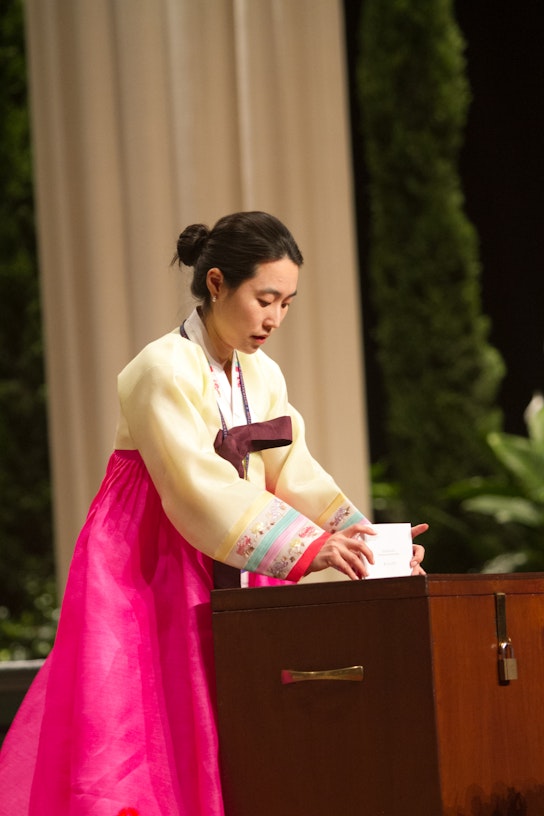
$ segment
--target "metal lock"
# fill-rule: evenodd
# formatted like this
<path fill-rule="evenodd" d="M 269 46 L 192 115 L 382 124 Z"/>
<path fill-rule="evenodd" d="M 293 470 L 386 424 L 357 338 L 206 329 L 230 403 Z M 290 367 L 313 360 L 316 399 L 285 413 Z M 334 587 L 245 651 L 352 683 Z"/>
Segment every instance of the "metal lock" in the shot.
<path fill-rule="evenodd" d="M 499 680 L 502 684 L 518 679 L 517 661 L 514 654 L 514 649 L 509 638 L 507 641 L 501 641 L 498 646 L 498 664 Z"/>

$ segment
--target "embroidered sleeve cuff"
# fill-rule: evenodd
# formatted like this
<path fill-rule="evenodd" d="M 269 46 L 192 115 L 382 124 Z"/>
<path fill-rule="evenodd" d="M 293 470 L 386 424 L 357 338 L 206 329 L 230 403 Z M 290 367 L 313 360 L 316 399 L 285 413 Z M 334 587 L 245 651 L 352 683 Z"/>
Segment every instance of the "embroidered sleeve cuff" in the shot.
<path fill-rule="evenodd" d="M 340 493 L 331 504 L 317 520 L 317 524 L 324 529 L 332 533 L 345 528 L 355 523 L 361 522 L 370 523 L 366 517 L 356 508 Z"/>
<path fill-rule="evenodd" d="M 268 499 L 267 494 L 263 494 L 264 502 L 255 505 L 249 519 L 247 515 L 242 526 L 228 540 L 229 548 L 228 553 L 221 553 L 219 558 L 232 566 L 283 580 L 299 580 L 288 578 L 300 560 L 305 558 L 306 551 L 322 538 L 323 529 L 285 503 L 275 497 Z M 305 566 L 295 573 L 301 577 L 311 560 L 304 560 Z"/>
<path fill-rule="evenodd" d="M 325 532 L 311 543 L 288 574 L 286 580 L 297 582 L 304 576 L 311 563 L 321 548 L 331 535 L 330 533 Z"/>

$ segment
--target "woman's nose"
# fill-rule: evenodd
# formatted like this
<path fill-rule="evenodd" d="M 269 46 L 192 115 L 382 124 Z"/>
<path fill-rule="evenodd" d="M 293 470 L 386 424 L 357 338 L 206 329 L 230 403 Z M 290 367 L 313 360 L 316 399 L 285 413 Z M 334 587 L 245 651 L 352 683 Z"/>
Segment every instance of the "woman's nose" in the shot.
<path fill-rule="evenodd" d="M 269 328 L 277 328 L 281 324 L 282 316 L 281 304 L 270 308 L 270 310 L 267 310 L 267 314 L 264 323 Z"/>

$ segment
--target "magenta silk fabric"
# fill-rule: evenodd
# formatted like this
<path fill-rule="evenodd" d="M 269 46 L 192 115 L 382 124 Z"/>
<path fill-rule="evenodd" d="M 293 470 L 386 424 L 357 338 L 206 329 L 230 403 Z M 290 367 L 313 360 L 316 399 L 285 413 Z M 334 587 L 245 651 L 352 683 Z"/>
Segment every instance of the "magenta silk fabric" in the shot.
<path fill-rule="evenodd" d="M 218 763 L 218 740 L 216 735 L 210 595 L 212 587 L 212 560 L 189 545 L 175 530 L 162 511 L 160 499 L 137 451 L 115 451 L 110 460 L 105 478 L 76 545 L 54 648 L 34 682 L 5 741 L 0 761 L 0 816 L 216 816 L 223 816 Z"/>

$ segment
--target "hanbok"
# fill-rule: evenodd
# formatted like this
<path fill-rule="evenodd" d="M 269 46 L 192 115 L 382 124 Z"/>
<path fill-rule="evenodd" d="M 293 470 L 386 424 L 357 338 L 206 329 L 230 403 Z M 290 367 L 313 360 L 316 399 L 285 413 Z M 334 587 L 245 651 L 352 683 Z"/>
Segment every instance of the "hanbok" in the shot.
<path fill-rule="evenodd" d="M 215 709 L 213 651 L 210 600 L 216 560 L 246 572 L 250 586 L 301 579 L 328 534 L 364 518 L 307 451 L 301 417 L 289 404 L 281 370 L 263 352 L 237 356 L 231 387 L 210 357 L 203 325 L 195 311 L 185 325 L 185 337 L 177 330 L 147 346 L 119 376 L 120 417 L 115 448 L 75 548 L 53 649 L 32 685 L 5 740 L 0 759 L 0 816 L 223 816 Z M 279 419 L 289 417 L 293 441 L 270 438 L 254 446 L 244 430 L 217 453 L 233 427 Z"/>

